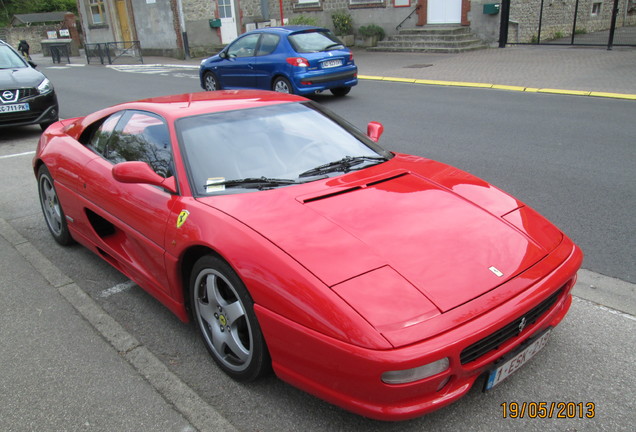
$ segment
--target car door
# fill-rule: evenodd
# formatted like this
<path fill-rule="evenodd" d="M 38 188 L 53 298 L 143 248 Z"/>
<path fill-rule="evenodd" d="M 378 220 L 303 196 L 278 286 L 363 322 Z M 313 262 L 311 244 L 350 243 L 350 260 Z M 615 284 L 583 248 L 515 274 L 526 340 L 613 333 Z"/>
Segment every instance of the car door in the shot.
<path fill-rule="evenodd" d="M 256 47 L 261 34 L 248 34 L 238 39 L 228 47 L 224 54 L 224 60 L 220 63 L 216 72 L 221 83 L 222 88 L 255 88 L 256 82 L 254 68 Z"/>
<path fill-rule="evenodd" d="M 256 88 L 267 90 L 271 90 L 272 86 L 272 78 L 279 72 L 290 68 L 286 61 L 286 55 L 283 53 L 279 53 L 277 49 L 281 40 L 280 35 L 268 33 L 263 33 L 257 48 L 254 69 L 256 84 Z"/>
<path fill-rule="evenodd" d="M 165 270 L 164 255 L 165 251 L 164 238 L 168 218 L 178 196 L 159 187 L 143 184 L 127 184 L 118 182 L 113 178 L 112 169 L 115 164 L 126 161 L 142 161 L 147 163 L 160 175 L 167 178 L 173 175 L 172 148 L 167 124 L 161 117 L 147 112 L 130 110 L 122 113 L 113 131 L 100 142 L 99 133 L 89 144 L 101 156 L 90 161 L 82 173 L 80 178 L 81 192 L 87 203 L 86 213 L 88 222 L 98 239 L 99 252 L 116 267 L 121 269 L 150 291 L 171 292 Z"/>

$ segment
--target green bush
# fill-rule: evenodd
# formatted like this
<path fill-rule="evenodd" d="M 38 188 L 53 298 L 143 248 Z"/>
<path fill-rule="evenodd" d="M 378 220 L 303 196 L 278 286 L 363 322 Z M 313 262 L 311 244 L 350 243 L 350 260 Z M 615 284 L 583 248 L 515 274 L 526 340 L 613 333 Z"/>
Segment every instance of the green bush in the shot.
<path fill-rule="evenodd" d="M 316 17 L 304 15 L 299 15 L 290 19 L 289 22 L 290 25 L 299 25 L 318 26 L 318 21 Z"/>
<path fill-rule="evenodd" d="M 334 27 L 335 32 L 336 36 L 349 35 L 353 34 L 353 20 L 351 16 L 348 12 L 343 11 L 339 12 L 332 13 L 332 19 Z"/>
<path fill-rule="evenodd" d="M 378 40 L 382 40 L 385 36 L 385 32 L 383 28 L 375 24 L 371 24 L 359 27 L 358 34 L 363 37 L 371 37 L 376 36 Z"/>

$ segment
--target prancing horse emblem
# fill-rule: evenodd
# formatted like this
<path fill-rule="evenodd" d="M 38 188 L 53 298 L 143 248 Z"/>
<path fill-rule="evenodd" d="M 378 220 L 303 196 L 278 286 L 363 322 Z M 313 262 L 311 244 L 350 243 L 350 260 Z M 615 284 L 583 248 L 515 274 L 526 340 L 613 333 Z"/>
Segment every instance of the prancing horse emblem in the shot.
<path fill-rule="evenodd" d="M 519 333 L 521 333 L 525 327 L 527 322 L 526 317 L 524 316 L 519 324 L 518 330 L 519 328 Z"/>

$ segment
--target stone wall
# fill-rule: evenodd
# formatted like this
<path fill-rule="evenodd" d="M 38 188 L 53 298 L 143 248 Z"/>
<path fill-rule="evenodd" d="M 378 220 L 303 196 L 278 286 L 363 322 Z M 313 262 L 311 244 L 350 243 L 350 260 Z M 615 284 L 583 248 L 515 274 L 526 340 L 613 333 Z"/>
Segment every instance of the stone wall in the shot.
<path fill-rule="evenodd" d="M 468 19 L 470 23 L 470 27 L 473 34 L 483 41 L 493 46 L 495 46 L 499 39 L 500 25 L 500 17 L 501 13 L 493 14 L 484 14 L 484 4 L 491 4 L 495 3 L 500 4 L 500 1 L 488 0 L 471 0 L 471 9 L 468 14 Z"/>
<path fill-rule="evenodd" d="M 57 24 L 37 25 L 25 26 L 7 27 L 3 29 L 4 37 L 5 41 L 17 49 L 20 40 L 26 40 L 30 47 L 30 54 L 37 54 L 42 53 L 41 41 L 47 38 L 47 32 L 51 31 L 55 31 L 72 26 L 71 32 L 71 36 L 75 42 L 73 55 L 77 55 L 77 48 L 80 44 L 80 42 L 77 30 L 74 26 L 75 18 L 73 14 L 68 14 L 68 24 L 61 23 Z"/>
<path fill-rule="evenodd" d="M 176 57 L 183 57 L 181 46 L 181 35 L 176 33 L 175 26 L 177 19 L 172 2 L 162 2 L 148 3 L 144 0 L 132 0 L 132 6 L 138 39 L 141 45 L 143 55 L 156 55 Z"/>
<path fill-rule="evenodd" d="M 191 56 L 196 57 L 202 57 L 212 55 L 219 51 L 221 44 L 220 35 L 218 30 L 210 27 L 210 20 L 216 18 L 216 1 L 212 0 L 182 0 L 183 8 L 190 52 Z"/>
<path fill-rule="evenodd" d="M 536 42 L 538 37 L 541 6 L 541 0 L 513 1 L 511 2 L 510 15 L 511 25 L 509 42 L 529 43 Z M 562 0 L 556 1 L 544 0 L 544 6 L 541 18 L 541 41 L 571 36 L 573 25 L 576 0 Z M 614 0 L 579 0 L 577 15 L 576 33 L 587 33 L 609 29 L 611 25 L 611 17 Z M 621 0 L 619 4 L 619 15 L 617 21 L 620 26 L 636 25 L 636 13 L 628 12 L 628 6 L 631 0 Z M 593 4 L 600 4 L 600 10 L 598 14 L 593 14 Z"/>

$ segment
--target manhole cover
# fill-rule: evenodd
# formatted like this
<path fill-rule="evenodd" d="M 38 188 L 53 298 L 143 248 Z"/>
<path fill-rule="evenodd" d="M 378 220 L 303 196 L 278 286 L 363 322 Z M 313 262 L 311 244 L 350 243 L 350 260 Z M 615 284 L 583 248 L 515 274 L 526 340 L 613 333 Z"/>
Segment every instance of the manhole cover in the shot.
<path fill-rule="evenodd" d="M 404 68 L 424 68 L 433 66 L 433 64 L 416 64 L 414 65 L 404 66 Z"/>

